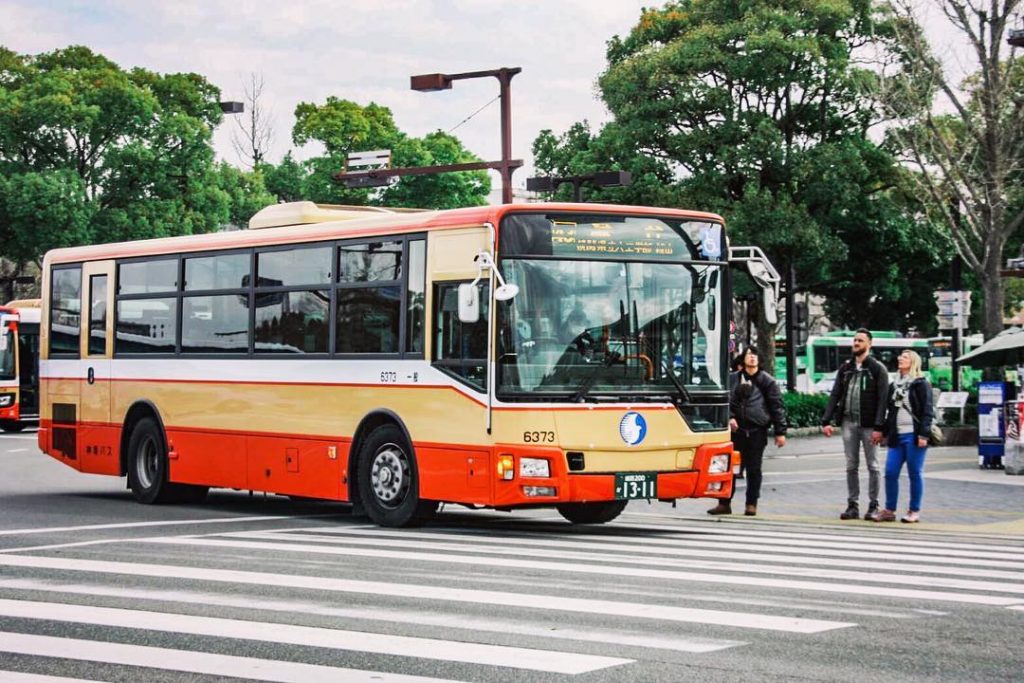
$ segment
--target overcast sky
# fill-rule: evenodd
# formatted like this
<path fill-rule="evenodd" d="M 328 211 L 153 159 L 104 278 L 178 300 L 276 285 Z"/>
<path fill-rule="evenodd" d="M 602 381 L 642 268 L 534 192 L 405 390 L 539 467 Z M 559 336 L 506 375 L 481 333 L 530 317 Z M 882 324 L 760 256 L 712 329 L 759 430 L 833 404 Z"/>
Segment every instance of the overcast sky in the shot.
<path fill-rule="evenodd" d="M 495 101 L 466 123 L 459 124 L 498 95 L 498 83 L 492 78 L 457 82 L 451 91 L 424 93 L 408 90 L 411 74 L 439 72 L 452 73 L 510 67 L 524 69 L 512 82 L 513 156 L 527 162 L 514 176 L 515 188 L 522 188 L 532 171 L 530 145 L 544 127 L 560 133 L 582 118 L 599 125 L 608 115 L 595 93 L 595 81 L 605 67 L 605 43 L 614 35 L 625 36 L 638 21 L 643 6 L 662 6 L 662 0 L 183 0 L 0 0 L 0 44 L 19 53 L 33 54 L 82 43 L 126 68 L 138 66 L 162 73 L 197 72 L 221 88 L 225 100 L 244 100 L 244 86 L 253 72 L 264 77 L 263 102 L 276 123 L 269 158 L 276 163 L 290 148 L 294 108 L 301 101 L 322 103 L 332 95 L 364 105 L 372 101 L 390 108 L 400 129 L 417 137 L 438 129 L 454 132 L 471 151 L 487 161 L 500 159 L 499 106 Z M 231 144 L 232 121 L 227 119 L 216 132 L 215 145 L 220 157 L 240 164 Z M 295 149 L 298 159 L 318 153 L 319 148 Z M 947 58 L 956 50 L 942 38 Z M 500 181 L 493 175 L 495 192 Z"/>
<path fill-rule="evenodd" d="M 264 1 L 217 0 L 164 2 L 116 0 L 0 0 L 0 44 L 17 52 L 32 54 L 81 43 L 126 68 L 138 66 L 163 73 L 197 72 L 221 88 L 224 99 L 244 100 L 244 84 L 252 72 L 264 76 L 264 100 L 276 123 L 270 158 L 275 162 L 293 147 L 290 137 L 295 105 L 302 101 L 321 103 L 332 95 L 365 105 L 371 101 L 390 108 L 400 129 L 414 136 L 454 127 L 498 95 L 498 81 L 492 78 L 457 82 L 451 91 L 424 93 L 408 90 L 411 74 L 438 72 L 452 73 L 514 66 L 524 70 L 512 80 L 513 155 L 529 165 L 515 174 L 515 187 L 522 188 L 531 169 L 530 145 L 544 127 L 561 133 L 577 120 L 604 121 L 608 116 L 595 94 L 595 81 L 605 66 L 605 43 L 614 35 L 626 35 L 639 18 L 642 7 L 661 3 L 639 0 L 316 0 Z M 500 159 L 499 106 L 496 101 L 454 131 L 469 149 L 485 160 Z M 219 156 L 238 164 L 230 142 L 231 121 L 226 120 L 215 136 Z M 295 150 L 300 159 L 320 150 Z"/>

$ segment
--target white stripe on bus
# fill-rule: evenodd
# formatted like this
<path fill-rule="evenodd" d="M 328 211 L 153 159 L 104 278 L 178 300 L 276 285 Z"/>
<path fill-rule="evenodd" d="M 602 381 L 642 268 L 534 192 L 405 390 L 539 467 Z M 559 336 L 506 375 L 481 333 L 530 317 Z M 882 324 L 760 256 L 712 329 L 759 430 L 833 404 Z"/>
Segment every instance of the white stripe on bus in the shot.
<path fill-rule="evenodd" d="M 598 614 L 621 617 L 804 633 L 808 634 L 855 626 L 855 623 L 668 606 L 533 594 L 453 588 L 440 586 L 352 580 L 321 576 L 292 575 L 169 565 L 13 555 L 1 555 L 0 566 L 86 572 L 258 585 L 409 598 L 422 600 L 458 602 L 517 608 Z"/>

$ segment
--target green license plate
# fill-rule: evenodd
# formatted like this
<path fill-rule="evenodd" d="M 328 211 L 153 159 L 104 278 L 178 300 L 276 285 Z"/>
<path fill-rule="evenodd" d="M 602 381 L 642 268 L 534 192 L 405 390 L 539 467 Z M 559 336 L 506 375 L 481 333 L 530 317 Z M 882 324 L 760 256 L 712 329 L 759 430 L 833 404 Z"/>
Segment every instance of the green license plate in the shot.
<path fill-rule="evenodd" d="M 615 473 L 615 498 L 619 500 L 632 499 L 645 499 L 657 497 L 657 474 L 652 472 L 641 472 L 637 473 Z"/>

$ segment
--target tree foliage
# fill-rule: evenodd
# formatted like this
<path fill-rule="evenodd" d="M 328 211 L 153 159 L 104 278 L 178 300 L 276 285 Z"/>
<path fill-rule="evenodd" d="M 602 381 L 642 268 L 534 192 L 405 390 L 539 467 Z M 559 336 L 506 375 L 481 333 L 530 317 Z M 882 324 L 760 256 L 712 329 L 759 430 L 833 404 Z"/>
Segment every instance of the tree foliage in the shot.
<path fill-rule="evenodd" d="M 141 69 L 126 70 L 85 47 L 74 46 L 35 56 L 24 56 L 0 47 L 0 247 L 6 256 L 17 261 L 37 260 L 50 248 L 90 243 L 208 232 L 227 224 L 234 208 L 231 194 L 218 179 L 211 143 L 212 130 L 221 120 L 218 89 L 197 74 L 159 74 Z"/>
<path fill-rule="evenodd" d="M 323 147 L 323 153 L 300 163 L 289 152 L 278 166 L 261 165 L 268 190 L 284 202 L 302 199 L 323 203 L 362 205 L 400 206 L 441 209 L 485 204 L 490 188 L 490 179 L 485 171 L 478 171 L 402 177 L 389 186 L 378 189 L 348 189 L 333 177 L 345 168 L 347 156 L 354 152 L 387 149 L 392 151 L 392 166 L 396 168 L 443 165 L 479 161 L 455 136 L 439 131 L 417 138 L 407 135 L 398 128 L 389 109 L 374 103 L 365 106 L 332 96 L 322 104 L 300 103 L 295 110 L 296 122 L 293 129 L 293 142 L 297 145 L 317 144 Z"/>
<path fill-rule="evenodd" d="M 940 56 L 927 40 L 913 3 L 897 0 L 884 5 L 889 28 L 884 45 L 887 69 L 874 92 L 891 121 L 887 142 L 917 171 L 911 177 L 930 215 L 951 238 L 960 256 L 977 278 L 983 293 L 982 327 L 987 338 L 1001 331 L 1004 295 L 1000 273 L 1007 244 L 1024 224 L 1024 63 L 1005 43 L 1008 29 L 1020 25 L 1022 1 L 982 2 L 978 0 L 943 0 L 938 3 L 948 22 L 970 47 L 977 70 L 958 83 L 945 69 Z"/>
<path fill-rule="evenodd" d="M 733 243 L 761 245 L 781 272 L 794 267 L 799 290 L 835 296 L 831 311 L 838 323 L 854 326 L 872 321 L 886 327 L 926 326 L 935 309 L 929 297 L 907 296 L 917 285 L 894 267 L 891 249 L 902 249 L 901 263 L 912 263 L 919 272 L 937 268 L 943 244 L 922 237 L 927 231 L 921 216 L 906 207 L 900 174 L 891 156 L 872 142 L 867 133 L 876 117 L 871 100 L 862 94 L 873 75 L 856 64 L 852 52 L 871 40 L 874 29 L 871 0 L 678 0 L 645 12 L 626 38 L 614 37 L 607 46 L 608 67 L 599 80 L 600 92 L 615 120 L 594 136 L 580 123 L 559 139 L 546 131 L 533 146 L 547 170 L 598 168 L 611 162 L 634 172 L 641 179 L 637 187 L 591 194 L 654 204 L 674 204 L 722 213 L 729 221 Z M 774 335 L 761 324 L 759 336 L 768 352 Z"/>

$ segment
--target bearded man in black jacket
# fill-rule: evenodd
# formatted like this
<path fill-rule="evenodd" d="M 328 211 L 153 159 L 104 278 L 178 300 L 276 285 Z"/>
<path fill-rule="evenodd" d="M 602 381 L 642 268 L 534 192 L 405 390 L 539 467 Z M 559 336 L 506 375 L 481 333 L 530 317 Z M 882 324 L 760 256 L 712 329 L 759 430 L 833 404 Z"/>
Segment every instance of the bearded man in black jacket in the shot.
<path fill-rule="evenodd" d="M 885 428 L 889 378 L 885 366 L 870 355 L 872 335 L 866 328 L 859 328 L 853 338 L 852 357 L 840 365 L 822 421 L 824 435 L 831 437 L 833 419 L 841 426 L 846 462 L 848 501 L 846 510 L 840 514 L 840 520 L 858 519 L 860 490 L 859 469 L 859 450 L 863 448 L 869 479 L 869 507 L 864 519 L 875 521 L 879 513 L 878 499 L 881 479 L 877 448 L 882 441 Z"/>

